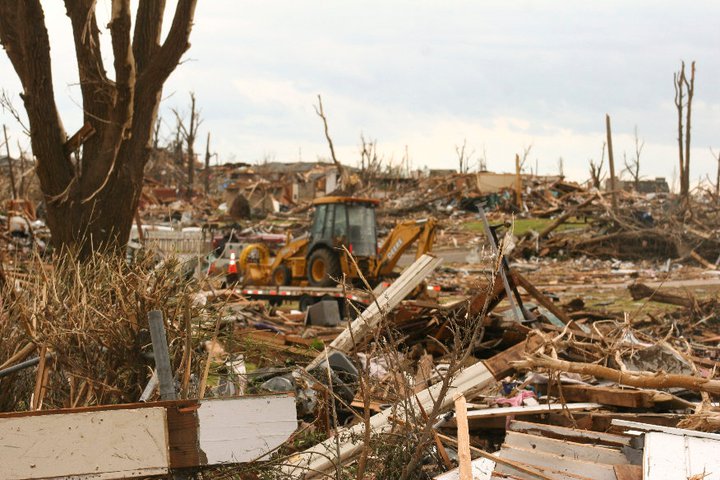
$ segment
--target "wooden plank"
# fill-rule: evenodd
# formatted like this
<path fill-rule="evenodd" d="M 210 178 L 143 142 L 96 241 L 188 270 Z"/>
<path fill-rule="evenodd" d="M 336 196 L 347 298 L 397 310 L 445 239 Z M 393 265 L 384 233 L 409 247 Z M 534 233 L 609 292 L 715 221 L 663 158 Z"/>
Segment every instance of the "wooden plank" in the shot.
<path fill-rule="evenodd" d="M 614 465 L 613 467 L 617 480 L 642 480 L 643 476 L 643 470 L 642 466 L 638 465 Z"/>
<path fill-rule="evenodd" d="M 460 480 L 472 480 L 472 475 L 469 431 L 467 417 L 467 407 L 465 397 L 461 394 L 455 398 L 455 411 L 457 427 L 458 450 L 459 476 Z"/>
<path fill-rule="evenodd" d="M 519 273 L 512 270 L 511 275 L 515 284 L 520 286 L 539 303 L 566 324 L 570 323 L 572 319 L 568 316 L 566 312 L 556 305 L 547 297 L 535 287 L 532 283 Z"/>
<path fill-rule="evenodd" d="M 582 430 L 553 425 L 548 425 L 515 420 L 512 420 L 507 429 L 511 431 L 541 435 L 548 438 L 565 439 L 579 443 L 585 443 L 598 444 L 612 446 L 629 446 L 631 441 L 631 437 L 602 432 L 598 432 L 587 430 Z"/>
<path fill-rule="evenodd" d="M 296 406 L 294 397 L 289 395 L 278 395 L 274 396 L 251 396 L 223 399 L 215 399 L 201 402 L 198 411 L 199 432 L 198 436 L 200 449 L 206 457 L 200 464 L 209 465 L 250 462 L 265 458 L 267 454 L 285 442 L 297 428 Z"/>
<path fill-rule="evenodd" d="M 469 411 L 467 415 L 469 423 L 472 427 L 474 421 L 481 421 L 485 419 L 512 416 L 536 415 L 567 410 L 571 411 L 586 410 L 590 410 L 602 408 L 602 405 L 594 403 L 569 403 L 567 404 L 547 404 L 526 406 L 490 408 L 479 410 Z M 447 426 L 456 426 L 455 419 L 448 420 Z"/>
<path fill-rule="evenodd" d="M 310 478 L 330 469 L 338 462 L 342 462 L 354 456 L 362 449 L 363 445 L 361 441 L 352 439 L 362 439 L 365 427 L 364 423 L 360 423 L 350 428 L 342 429 L 337 433 L 343 439 L 340 443 L 339 451 L 334 437 L 295 455 L 288 460 L 282 471 L 291 478 Z M 471 396 L 497 381 L 497 377 L 493 376 L 493 372 L 482 361 L 466 368 L 456 375 L 451 383 L 450 394 L 443 397 L 440 403 L 440 409 L 445 410 L 453 403 L 452 394 Z M 370 428 L 374 434 L 390 431 L 392 427 L 391 417 L 402 419 L 402 409 L 388 408 L 370 417 Z M 439 394 L 442 384 L 438 383 L 416 394 L 413 400 L 421 405 L 425 411 L 430 411 Z M 492 363 L 497 364 L 507 363 L 513 354 L 502 352 L 491 359 Z M 520 351 L 525 350 L 525 342 L 517 346 Z"/>
<path fill-rule="evenodd" d="M 418 259 L 410 266 L 384 291 L 344 330 L 332 341 L 328 348 L 347 353 L 351 351 L 355 342 L 361 343 L 381 320 L 383 316 L 393 309 L 431 273 L 441 262 L 440 258 L 425 254 Z M 307 371 L 315 368 L 327 357 L 323 351 L 307 367 Z"/>
<path fill-rule="evenodd" d="M 688 479 L 693 478 L 708 480 L 720 480 L 720 457 L 718 453 L 720 449 L 720 441 L 706 438 L 702 438 L 658 432 L 650 432 L 645 434 L 645 443 L 643 455 L 643 479 L 662 480 Z"/>
<path fill-rule="evenodd" d="M 535 469 L 532 469 L 521 463 L 499 457 L 498 455 L 489 453 L 475 447 L 470 446 L 471 451 L 479 455 L 484 458 L 495 462 L 496 466 L 499 464 L 510 469 L 510 471 L 522 474 L 522 476 L 517 478 L 527 478 L 530 480 L 557 480 L 547 476 Z M 437 433 L 438 437 L 457 446 L 458 444 L 456 439 Z"/>
<path fill-rule="evenodd" d="M 566 401 L 582 402 L 594 402 L 606 405 L 618 406 L 632 408 L 652 408 L 658 403 L 672 402 L 678 398 L 669 393 L 653 390 L 630 389 L 617 387 L 609 387 L 578 385 L 562 385 L 562 392 L 563 396 Z M 556 385 L 549 389 L 549 394 L 554 395 L 560 394 Z M 685 408 L 690 405 L 684 405 L 680 399 L 677 399 L 680 403 L 677 408 Z"/>
<path fill-rule="evenodd" d="M 171 468 L 179 468 L 194 467 L 201 464 L 201 453 L 198 448 L 199 443 L 198 438 L 198 421 L 197 412 L 199 405 L 196 400 L 176 402 L 166 407 L 167 417 L 168 433 L 170 440 L 169 448 Z"/>
<path fill-rule="evenodd" d="M 535 480 L 537 478 L 523 472 L 514 471 L 512 467 L 497 463 L 492 479 L 500 478 L 504 480 L 508 478 L 522 480 Z M 534 466 L 531 467 L 535 469 L 547 478 L 554 480 L 587 480 L 586 478 L 560 472 L 547 468 L 541 468 Z M 504 459 L 509 462 L 512 460 Z M 527 467 L 530 468 L 529 464 Z"/>
<path fill-rule="evenodd" d="M 578 478 L 586 478 L 592 480 L 616 480 L 613 468 L 611 465 L 580 461 L 557 455 L 530 450 L 511 447 L 507 445 L 503 445 L 499 455 L 503 458 L 509 459 L 546 470 L 555 474 L 569 475 Z"/>
<path fill-rule="evenodd" d="M 496 465 L 494 461 L 482 457 L 472 461 L 471 465 L 472 471 L 472 480 L 490 480 Z M 460 480 L 459 467 L 458 467 L 434 477 L 434 480 Z"/>
<path fill-rule="evenodd" d="M 720 442 L 720 434 L 710 433 L 698 431 L 657 425 L 653 424 L 630 421 L 618 419 L 613 419 L 611 424 L 616 427 L 621 427 L 627 430 L 634 430 L 644 432 L 659 432 L 682 436 L 690 436 L 700 438 L 704 438 Z"/>
<path fill-rule="evenodd" d="M 505 443 L 511 447 L 548 453 L 583 461 L 616 465 L 614 464 L 626 464 L 630 463 L 625 455 L 617 449 L 602 446 L 590 445 L 561 440 L 546 438 L 539 436 L 515 432 L 508 432 L 505 438 Z"/>
<path fill-rule="evenodd" d="M 35 479 L 59 477 L 125 478 L 131 476 L 145 476 L 166 474 L 169 466 L 168 439 L 165 408 L 160 407 L 150 408 L 102 411 L 5 418 L 0 419 L 0 464 L 2 468 L 2 478 L 6 480 Z"/>
<path fill-rule="evenodd" d="M 352 441 L 353 438 L 358 439 L 362 438 L 365 427 L 365 423 L 359 423 L 350 428 L 340 430 L 338 434 L 343 440 L 340 445 L 340 453 L 338 458 L 336 442 L 334 437 L 291 457 L 282 471 L 291 478 L 312 478 L 316 472 L 323 472 L 332 468 L 337 461 L 341 462 L 352 457 L 360 451 L 363 445 L 361 441 Z M 453 381 L 451 391 L 466 394 L 471 391 L 476 391 L 486 387 L 497 381 L 481 361 L 461 372 Z M 388 408 L 370 417 L 370 427 L 374 435 L 392 430 L 391 417 L 398 418 L 402 416 L 402 412 L 394 408 Z M 438 383 L 416 394 L 414 399 L 427 411 L 432 408 L 434 401 L 438 396 L 442 384 Z M 447 394 L 441 403 L 444 409 L 452 405 L 452 398 Z"/>

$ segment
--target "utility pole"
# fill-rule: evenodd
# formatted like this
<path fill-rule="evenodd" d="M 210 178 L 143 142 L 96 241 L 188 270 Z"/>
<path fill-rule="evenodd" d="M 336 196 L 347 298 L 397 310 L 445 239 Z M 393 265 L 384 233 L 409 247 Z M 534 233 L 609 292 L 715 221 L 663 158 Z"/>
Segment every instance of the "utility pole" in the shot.
<path fill-rule="evenodd" d="M 606 128 L 607 140 L 608 154 L 610 174 L 610 181 L 611 195 L 612 207 L 613 213 L 617 213 L 617 197 L 615 179 L 615 173 L 613 153 L 612 143 L 611 124 L 610 116 L 606 113 Z"/>

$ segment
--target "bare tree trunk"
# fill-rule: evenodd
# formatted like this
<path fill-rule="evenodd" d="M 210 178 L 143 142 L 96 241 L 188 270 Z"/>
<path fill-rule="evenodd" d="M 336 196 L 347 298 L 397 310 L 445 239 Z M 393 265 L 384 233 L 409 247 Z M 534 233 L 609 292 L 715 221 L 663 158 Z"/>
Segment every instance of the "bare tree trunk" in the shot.
<path fill-rule="evenodd" d="M 716 178 L 715 191 L 716 201 L 720 199 L 720 153 L 718 154 L 717 163 L 718 163 L 717 170 Z"/>
<path fill-rule="evenodd" d="M 684 188 L 686 199 L 690 191 L 690 157 L 691 135 L 691 120 L 692 102 L 694 93 L 695 63 L 694 60 L 691 64 L 691 70 L 690 81 L 688 82 L 685 76 L 685 85 L 687 93 L 686 119 L 685 126 L 685 163 L 684 167 L 685 171 L 685 183 Z"/>
<path fill-rule="evenodd" d="M 615 179 L 615 172 L 613 152 L 612 143 L 611 122 L 609 114 L 606 114 L 606 128 L 608 155 L 610 175 L 611 201 L 612 199 L 612 209 L 614 213 L 617 213 L 617 197 Z"/>
<path fill-rule="evenodd" d="M 210 181 L 209 183 L 210 177 L 210 157 L 211 159 L 210 150 L 210 137 L 211 135 L 209 131 L 207 135 L 205 158 L 204 173 L 204 192 L 206 196 L 209 195 Z"/>
<path fill-rule="evenodd" d="M 679 155 L 680 177 L 680 196 L 686 207 L 689 200 L 690 184 L 690 157 L 691 135 L 691 123 L 692 101 L 694 94 L 695 63 L 694 60 L 691 64 L 690 80 L 688 81 L 685 71 L 685 63 L 682 61 L 680 71 L 674 74 L 675 102 L 678 115 L 678 139 Z M 683 130 L 683 113 L 685 113 L 685 124 Z M 687 95 L 687 103 L 682 101 Z"/>
<path fill-rule="evenodd" d="M 522 211 L 523 202 L 522 201 L 522 188 L 521 167 L 520 158 L 518 154 L 516 154 L 515 161 L 516 173 L 515 186 L 516 200 L 519 211 L 523 212 Z"/>
<path fill-rule="evenodd" d="M 114 81 L 107 78 L 101 50 L 94 1 L 65 0 L 65 6 L 72 25 L 85 125 L 89 125 L 96 134 L 82 139 L 72 150 L 82 149 L 82 155 L 73 160 L 54 97 L 49 41 L 42 7 L 39 0 L 3 0 L 0 4 L 0 40 L 23 86 L 23 99 L 30 123 L 32 153 L 37 159 L 37 173 L 47 206 L 47 222 L 52 234 L 52 243 L 58 247 L 68 247 L 85 256 L 98 247 L 120 252 L 127 241 L 142 187 L 143 170 L 149 156 L 151 135 L 164 82 L 176 67 L 182 55 L 189 47 L 188 41 L 197 0 L 179 0 L 164 43 L 160 43 L 165 0 L 140 0 L 132 27 L 130 0 L 113 1 L 112 16 L 108 25 L 113 53 Z"/>
<path fill-rule="evenodd" d="M 684 92 L 683 87 L 685 74 L 684 69 L 684 62 L 682 62 L 680 71 L 674 74 L 674 79 L 675 97 L 674 101 L 676 106 L 678 117 L 678 132 L 679 174 L 680 194 L 683 198 L 686 194 L 684 187 L 685 183 L 684 178 L 684 164 L 685 166 L 683 149 L 684 143 L 683 118 L 683 104 Z"/>
<path fill-rule="evenodd" d="M 152 140 L 152 146 L 153 150 L 154 150 L 158 149 L 159 145 L 159 135 L 162 122 L 162 118 L 158 117 L 155 126 L 153 133 Z"/>
<path fill-rule="evenodd" d="M 321 95 L 318 94 L 318 104 L 315 108 L 316 113 L 321 119 L 323 123 L 324 131 L 325 136 L 331 153 L 331 158 L 337 169 L 342 181 L 346 181 L 346 173 L 342 164 L 338 160 L 335 153 L 334 145 L 330 136 L 329 131 L 327 119 L 324 113 L 322 102 Z"/>
<path fill-rule="evenodd" d="M 606 144 L 607 143 L 603 142 L 601 155 L 601 159 L 599 164 L 595 164 L 591 158 L 590 163 L 590 168 L 591 180 L 594 187 L 599 190 L 601 189 L 601 184 L 603 175 L 602 174 L 603 164 L 604 166 L 605 148 Z"/>

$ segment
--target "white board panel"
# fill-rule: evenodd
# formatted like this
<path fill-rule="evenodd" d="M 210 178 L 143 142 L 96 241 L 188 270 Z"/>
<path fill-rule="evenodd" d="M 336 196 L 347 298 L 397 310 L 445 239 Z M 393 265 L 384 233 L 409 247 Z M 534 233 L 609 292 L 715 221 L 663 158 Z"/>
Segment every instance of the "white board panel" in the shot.
<path fill-rule="evenodd" d="M 472 480 L 491 480 L 495 467 L 495 462 L 489 459 L 482 457 L 474 460 L 471 463 Z M 434 477 L 434 480 L 460 480 L 459 467 L 458 467 Z"/>
<path fill-rule="evenodd" d="M 206 454 L 208 465 L 227 463 L 239 463 L 253 461 L 263 457 L 287 440 L 297 427 L 296 409 L 294 397 L 287 395 L 272 395 L 274 396 L 243 397 L 202 401 L 198 412 L 200 449 Z"/>
<path fill-rule="evenodd" d="M 164 408 L 143 408 L 139 409 L 111 410 L 4 418 L 0 418 L 0 457 L 1 475 L 4 480 L 35 479 L 58 477 L 125 478 L 168 473 L 169 460 L 168 435 L 166 425 L 166 412 Z"/>
<path fill-rule="evenodd" d="M 672 480 L 694 478 L 703 478 L 703 480 L 720 480 L 720 441 L 703 438 L 657 432 L 650 432 L 645 434 L 645 442 L 643 455 L 644 479 L 661 480 Z"/>

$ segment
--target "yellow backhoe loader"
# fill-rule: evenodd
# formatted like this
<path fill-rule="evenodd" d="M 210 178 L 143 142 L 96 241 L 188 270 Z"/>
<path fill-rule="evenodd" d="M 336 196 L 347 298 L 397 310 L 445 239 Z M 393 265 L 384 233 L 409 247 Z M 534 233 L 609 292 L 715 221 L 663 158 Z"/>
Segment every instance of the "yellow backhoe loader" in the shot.
<path fill-rule="evenodd" d="M 247 285 L 262 285 L 293 286 L 308 285 L 316 287 L 334 286 L 344 278 L 351 283 L 358 283 L 361 273 L 372 285 L 392 275 L 393 270 L 401 256 L 417 240 L 417 258 L 430 251 L 434 241 L 436 222 L 433 218 L 400 222 L 396 225 L 380 247 L 378 248 L 375 209 L 380 201 L 373 199 L 349 197 L 322 197 L 313 202 L 315 209 L 310 231 L 298 238 L 291 240 L 272 259 L 269 249 L 263 244 L 251 244 L 244 248 L 238 259 L 239 269 L 243 275 L 243 283 Z"/>

